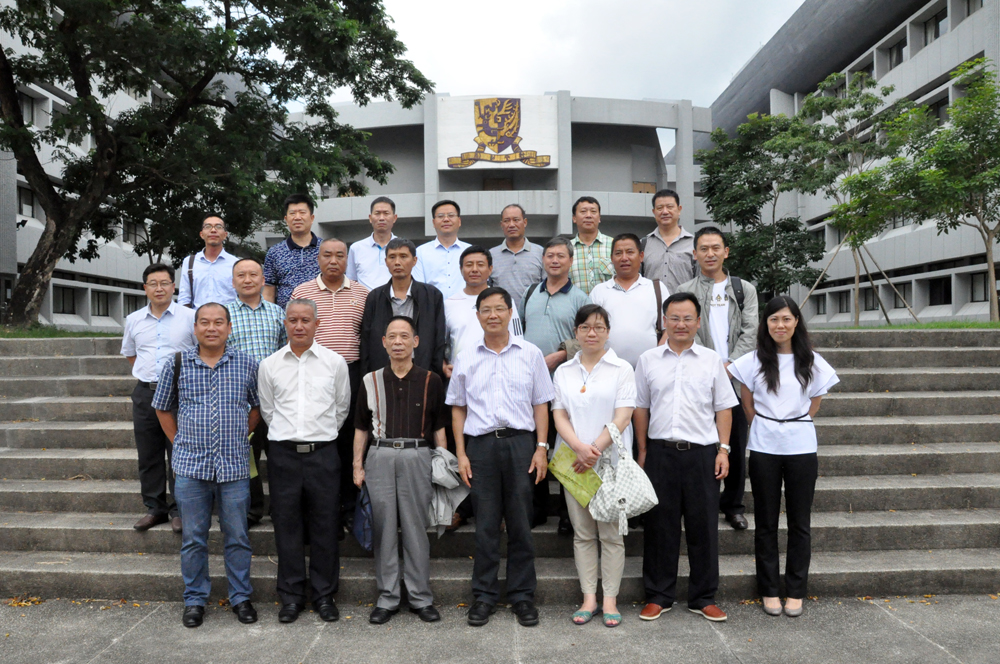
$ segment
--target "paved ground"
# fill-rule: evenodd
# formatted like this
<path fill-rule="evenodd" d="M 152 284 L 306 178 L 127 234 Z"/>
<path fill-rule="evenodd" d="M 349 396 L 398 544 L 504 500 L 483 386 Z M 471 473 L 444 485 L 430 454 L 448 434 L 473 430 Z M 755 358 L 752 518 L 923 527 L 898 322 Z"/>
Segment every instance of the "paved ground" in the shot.
<path fill-rule="evenodd" d="M 994 663 L 1000 661 L 1000 601 L 994 596 L 946 596 L 926 598 L 822 599 L 807 602 L 805 615 L 797 619 L 767 617 L 757 604 L 726 605 L 730 622 L 715 625 L 678 607 L 651 624 L 638 620 L 638 607 L 627 607 L 622 626 L 610 630 L 595 622 L 582 627 L 573 626 L 568 618 L 574 606 L 543 606 L 540 627 L 519 628 L 510 612 L 500 611 L 486 627 L 475 629 L 464 624 L 464 609 L 454 606 L 442 607 L 443 622 L 432 625 L 421 624 L 414 615 L 400 614 L 388 625 L 377 627 L 367 623 L 368 607 L 343 607 L 340 623 L 325 624 L 310 612 L 291 625 L 278 624 L 275 605 L 258 606 L 262 619 L 253 626 L 241 626 L 226 608 L 212 606 L 201 629 L 189 630 L 180 625 L 181 604 L 54 600 L 28 606 L 0 605 L 0 662 L 54 662 L 229 663 L 262 662 L 269 664 L 308 662 L 390 663 L 457 662 L 553 662 L 577 664 L 637 661 L 711 663 L 803 662 Z"/>

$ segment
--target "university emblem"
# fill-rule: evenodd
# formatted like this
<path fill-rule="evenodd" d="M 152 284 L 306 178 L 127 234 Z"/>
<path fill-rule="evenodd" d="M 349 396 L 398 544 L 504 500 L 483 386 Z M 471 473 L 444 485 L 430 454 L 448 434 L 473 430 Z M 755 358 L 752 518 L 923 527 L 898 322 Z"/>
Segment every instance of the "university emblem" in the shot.
<path fill-rule="evenodd" d="M 506 163 L 518 161 L 532 167 L 545 167 L 550 165 L 551 157 L 546 155 L 540 156 L 534 150 L 522 150 L 519 144 L 521 140 L 519 134 L 521 118 L 521 106 L 520 99 L 508 98 L 475 99 L 474 109 L 477 134 L 475 141 L 478 146 L 475 152 L 463 152 L 460 157 L 448 157 L 448 168 L 466 168 L 479 161 L 498 163 Z M 502 154 L 510 148 L 510 153 Z"/>

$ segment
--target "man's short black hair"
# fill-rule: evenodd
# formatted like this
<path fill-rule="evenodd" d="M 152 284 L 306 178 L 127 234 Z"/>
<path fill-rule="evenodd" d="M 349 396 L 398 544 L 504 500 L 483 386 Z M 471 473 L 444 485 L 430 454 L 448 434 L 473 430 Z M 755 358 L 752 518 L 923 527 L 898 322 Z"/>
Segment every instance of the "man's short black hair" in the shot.
<path fill-rule="evenodd" d="M 491 252 L 482 246 L 476 245 L 472 245 L 468 247 L 461 253 L 459 265 L 460 269 L 464 262 L 465 258 L 470 255 L 477 254 L 485 254 L 488 265 L 491 267 L 493 266 L 493 260 Z"/>
<path fill-rule="evenodd" d="M 155 263 L 147 266 L 144 270 L 142 276 L 144 283 L 150 274 L 158 272 L 167 272 L 171 281 L 174 281 L 175 275 L 175 271 L 173 267 L 169 265 L 161 263 Z"/>
<path fill-rule="evenodd" d="M 406 247 L 410 252 L 414 258 L 416 254 L 416 245 L 410 240 L 405 238 L 397 237 L 391 239 L 387 244 L 385 248 L 386 254 L 390 251 Z"/>
<path fill-rule="evenodd" d="M 611 246 L 611 253 L 614 254 L 616 244 L 621 241 L 634 241 L 637 251 L 642 252 L 642 243 L 639 237 L 633 233 L 621 233 L 614 237 Z"/>
<path fill-rule="evenodd" d="M 655 210 L 657 199 L 661 198 L 670 197 L 674 198 L 677 205 L 680 206 L 679 194 L 675 191 L 671 189 L 662 189 L 653 194 L 652 200 L 652 206 Z"/>
<path fill-rule="evenodd" d="M 407 323 L 410 327 L 412 332 L 416 337 L 417 331 L 414 320 L 411 317 L 402 315 L 395 315 L 391 317 L 386 325 L 386 328 L 383 337 L 387 334 L 389 326 L 395 321 L 403 321 Z"/>
<path fill-rule="evenodd" d="M 248 262 L 253 262 L 262 269 L 262 264 L 254 258 L 244 257 L 238 259 L 233 266 L 233 272 L 235 275 L 235 272 L 240 263 L 250 261 Z"/>
<path fill-rule="evenodd" d="M 580 203 L 587 203 L 596 204 L 600 214 L 601 209 L 600 202 L 595 198 L 591 196 L 582 196 L 573 203 L 572 209 L 572 215 L 575 216 L 577 208 Z"/>
<path fill-rule="evenodd" d="M 501 295 L 505 304 L 509 309 L 513 307 L 511 295 L 507 290 L 501 287 L 489 287 L 479 294 L 476 301 L 476 310 L 478 311 L 482 302 L 489 297 L 496 295 Z"/>
<path fill-rule="evenodd" d="M 310 214 L 314 213 L 315 204 L 312 198 L 305 194 L 296 193 L 288 196 L 284 202 L 284 210 L 286 215 L 289 207 L 289 206 L 304 203 L 309 207 Z"/>
<path fill-rule="evenodd" d="M 573 259 L 574 251 L 573 243 L 570 238 L 561 235 L 557 235 L 546 242 L 543 248 L 543 257 L 549 248 L 560 246 L 564 246 L 567 250 L 569 257 Z"/>
<path fill-rule="evenodd" d="M 431 211 L 431 216 L 434 217 L 438 208 L 445 205 L 451 205 L 455 207 L 456 215 L 461 216 L 460 206 L 454 201 L 445 199 L 437 202 L 432 206 Z"/>
<path fill-rule="evenodd" d="M 501 213 L 501 219 L 503 218 L 503 214 L 506 209 L 514 207 L 519 209 L 523 218 L 527 219 L 527 215 L 524 209 L 520 204 L 516 203 L 512 203 L 507 205 L 502 208 Z"/>
<path fill-rule="evenodd" d="M 384 196 L 379 196 L 373 200 L 370 206 L 370 213 L 372 213 L 376 204 L 383 203 L 389 204 L 394 215 L 396 211 L 396 206 L 393 200 L 388 197 Z"/>
<path fill-rule="evenodd" d="M 665 316 L 669 305 L 673 303 L 684 302 L 690 302 L 694 304 L 698 316 L 700 317 L 701 311 L 701 305 L 693 293 L 687 292 L 680 292 L 669 295 L 663 303 L 663 313 Z"/>
<path fill-rule="evenodd" d="M 227 323 L 231 324 L 230 312 L 226 306 L 217 302 L 208 302 L 198 307 L 195 312 L 195 321 L 197 321 L 199 316 L 200 312 L 207 307 L 218 307 L 222 309 L 225 315 Z"/>
<path fill-rule="evenodd" d="M 709 235 L 717 235 L 721 237 L 724 247 L 728 247 L 728 240 L 726 236 L 719 228 L 712 226 L 707 226 L 697 230 L 694 236 L 694 247 L 697 249 L 699 239 L 704 236 Z"/>

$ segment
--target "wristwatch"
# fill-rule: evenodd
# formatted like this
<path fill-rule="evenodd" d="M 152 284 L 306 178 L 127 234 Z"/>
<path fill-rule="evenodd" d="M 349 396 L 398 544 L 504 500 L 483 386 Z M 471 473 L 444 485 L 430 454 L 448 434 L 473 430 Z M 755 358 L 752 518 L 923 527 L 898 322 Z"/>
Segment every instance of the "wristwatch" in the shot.
<path fill-rule="evenodd" d="M 720 444 L 719 447 L 720 450 L 724 450 L 727 454 L 727 455 L 731 453 L 731 446 L 727 444 Z"/>
<path fill-rule="evenodd" d="M 536 447 L 543 448 L 547 451 L 550 449 L 549 444 L 546 442 L 538 442 Z"/>

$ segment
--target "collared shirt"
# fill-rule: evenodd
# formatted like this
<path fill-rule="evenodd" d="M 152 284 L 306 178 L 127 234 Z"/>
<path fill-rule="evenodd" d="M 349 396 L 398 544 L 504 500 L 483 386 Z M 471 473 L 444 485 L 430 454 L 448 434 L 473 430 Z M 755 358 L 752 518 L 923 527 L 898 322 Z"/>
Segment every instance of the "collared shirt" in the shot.
<path fill-rule="evenodd" d="M 349 363 L 357 361 L 360 356 L 360 331 L 365 305 L 369 291 L 365 286 L 346 277 L 338 291 L 331 291 L 324 283 L 320 275 L 313 280 L 299 285 L 293 292 L 293 299 L 309 299 L 316 303 L 320 324 L 314 338 L 315 342 L 339 354 Z"/>
<path fill-rule="evenodd" d="M 302 442 L 323 442 L 335 440 L 348 415 L 351 394 L 347 364 L 341 356 L 315 342 L 298 357 L 288 344 L 261 363 L 259 372 L 261 411 L 262 416 L 269 426 L 269 439 Z"/>
<path fill-rule="evenodd" d="M 417 263 L 413 271 L 413 279 L 432 285 L 442 292 L 442 296 L 446 299 L 456 292 L 462 290 L 465 286 L 460 266 L 460 257 L 463 251 L 471 245 L 466 242 L 457 239 L 450 247 L 444 247 L 439 238 L 435 239 L 419 246 L 416 253 Z"/>
<path fill-rule="evenodd" d="M 394 316 L 405 316 L 413 318 L 413 299 L 411 294 L 413 281 L 411 280 L 404 298 L 400 298 L 395 295 L 395 292 L 390 285 L 389 293 L 392 310 Z"/>
<path fill-rule="evenodd" d="M 558 350 L 561 343 L 575 336 L 574 324 L 576 314 L 579 308 L 589 303 L 587 295 L 577 288 L 571 280 L 553 294 L 547 290 L 545 278 L 522 303 L 521 315 L 525 339 L 538 347 L 545 356 Z"/>
<path fill-rule="evenodd" d="M 313 232 L 309 246 L 301 247 L 294 242 L 290 236 L 286 240 L 271 247 L 266 254 L 264 265 L 264 278 L 267 285 L 276 287 L 275 304 L 284 309 L 296 286 L 316 277 L 319 273 L 318 258 L 321 241 Z"/>
<path fill-rule="evenodd" d="M 349 250 L 346 272 L 347 278 L 357 281 L 366 287 L 369 291 L 388 282 L 391 278 L 391 274 L 385 263 L 385 247 L 376 242 L 373 234 L 367 238 L 352 243 Z M 395 234 L 391 234 L 390 240 L 396 238 Z"/>
<path fill-rule="evenodd" d="M 715 351 L 696 344 L 677 355 L 666 343 L 641 354 L 635 370 L 637 392 L 636 407 L 650 410 L 648 437 L 654 439 L 684 441 L 701 445 L 720 443 L 714 413 L 739 405 L 721 357 Z"/>
<path fill-rule="evenodd" d="M 611 260 L 611 247 L 613 238 L 599 232 L 594 241 L 589 245 L 583 243 L 578 235 L 573 239 L 574 251 L 573 263 L 570 272 L 571 280 L 585 293 L 589 295 L 595 286 L 611 278 L 614 274 L 614 269 Z"/>
<path fill-rule="evenodd" d="M 668 247 L 657 229 L 646 235 L 642 273 L 648 279 L 657 279 L 667 285 L 671 292 L 676 292 L 680 285 L 694 278 L 698 271 L 697 263 L 693 256 L 694 244 L 694 235 L 682 227 L 680 234 Z"/>
<path fill-rule="evenodd" d="M 374 438 L 409 438 L 433 440 L 433 433 L 451 425 L 451 414 L 444 401 L 445 394 L 441 378 L 434 373 L 414 365 L 406 375 L 400 379 L 388 366 L 365 375 L 359 387 L 355 420 L 355 428 L 372 433 Z"/>
<path fill-rule="evenodd" d="M 227 346 L 243 351 L 259 362 L 275 352 L 286 343 L 286 334 L 283 322 L 285 317 L 284 311 L 275 304 L 261 298 L 260 304 L 255 308 L 238 299 L 226 304 L 232 324 L 232 331 L 227 341 Z"/>
<path fill-rule="evenodd" d="M 542 260 L 542 247 L 525 239 L 524 244 L 520 250 L 515 252 L 508 248 L 506 241 L 490 249 L 493 260 L 493 271 L 492 275 L 493 285 L 501 287 L 508 291 L 512 297 L 514 308 L 520 309 L 524 293 L 531 284 L 538 283 L 545 275 Z"/>
<path fill-rule="evenodd" d="M 193 255 L 195 259 L 191 265 L 190 256 L 185 258 L 176 273 L 179 284 L 178 303 L 184 305 L 192 304 L 191 282 L 193 276 L 194 288 L 193 304 L 195 308 L 207 303 L 226 304 L 237 297 L 233 284 L 233 267 L 239 259 L 223 249 L 214 261 L 208 261 L 203 250 Z M 193 268 L 189 276 L 189 264 Z"/>
<path fill-rule="evenodd" d="M 447 336 L 447 349 L 446 353 L 450 363 L 454 363 L 454 359 L 463 351 L 475 347 L 484 337 L 484 331 L 477 315 L 476 302 L 478 295 L 469 295 L 465 293 L 464 288 L 445 300 L 444 305 Z M 512 336 L 522 336 L 523 333 L 518 309 L 514 307 L 508 329 Z"/>
<path fill-rule="evenodd" d="M 618 356 L 634 366 L 643 352 L 657 346 L 658 339 L 656 330 L 659 313 L 654 285 L 652 281 L 641 276 L 626 290 L 614 278 L 596 286 L 590 295 L 590 301 L 607 309 L 610 319 L 609 347 L 615 350 Z M 666 300 L 671 291 L 661 281 L 661 302 Z"/>
<path fill-rule="evenodd" d="M 581 363 L 582 352 L 557 368 L 553 377 L 555 393 L 552 409 L 565 411 L 576 435 L 582 443 L 590 445 L 599 437 L 608 423 L 612 422 L 616 408 L 634 408 L 636 403 L 636 388 L 634 371 L 631 365 L 617 356 L 614 351 L 609 348 L 589 373 Z M 630 423 L 622 433 L 622 443 L 628 451 L 632 448 L 632 427 Z M 556 447 L 566 442 L 557 434 Z M 612 461 L 617 462 L 617 450 L 612 448 Z"/>
<path fill-rule="evenodd" d="M 157 381 L 165 363 L 171 361 L 175 353 L 192 347 L 197 343 L 193 332 L 194 322 L 194 310 L 182 306 L 172 301 L 169 306 L 158 319 L 152 314 L 148 305 L 134 312 L 127 317 L 125 322 L 121 352 L 123 356 L 136 358 L 132 370 L 132 375 L 140 381 L 153 383 Z"/>
<path fill-rule="evenodd" d="M 177 392 L 173 390 L 174 362 L 167 362 L 164 366 L 152 403 L 153 409 L 165 411 L 177 409 L 178 430 L 173 443 L 172 467 L 178 476 L 221 483 L 250 478 L 249 462 L 248 419 L 249 411 L 259 406 L 257 387 L 257 362 L 246 353 L 227 348 L 214 367 L 210 367 L 201 359 L 197 346 L 183 352 L 180 375 L 177 380 Z"/>
<path fill-rule="evenodd" d="M 467 417 L 463 432 L 469 436 L 482 435 L 504 427 L 531 431 L 535 429 L 533 406 L 551 401 L 555 395 L 551 379 L 541 351 L 537 347 L 521 338 L 511 336 L 507 345 L 498 353 L 486 347 L 484 339 L 472 351 L 463 353 L 457 358 L 447 392 L 446 404 L 467 407 Z"/>

